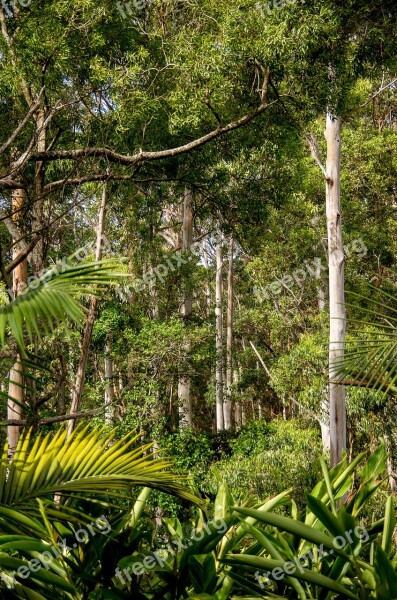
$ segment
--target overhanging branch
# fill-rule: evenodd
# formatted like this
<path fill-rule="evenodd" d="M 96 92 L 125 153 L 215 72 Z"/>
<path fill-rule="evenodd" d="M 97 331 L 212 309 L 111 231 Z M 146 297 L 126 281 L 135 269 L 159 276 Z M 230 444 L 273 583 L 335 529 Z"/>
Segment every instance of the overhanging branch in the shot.
<path fill-rule="evenodd" d="M 89 411 L 51 417 L 39 420 L 38 425 L 42 425 L 54 423 L 61 422 L 68 420 L 75 420 L 81 418 L 92 416 L 98 414 L 104 410 L 109 408 L 109 404 L 104 408 L 102 407 L 95 409 Z M 18 426 L 23 427 L 28 423 L 27 419 L 23 420 L 8 419 L 0 423 L 0 426 Z"/>
<path fill-rule="evenodd" d="M 237 120 L 232 122 L 225 126 L 220 126 L 211 132 L 184 145 L 165 150 L 157 151 L 141 151 L 132 155 L 127 155 L 119 153 L 107 148 L 90 147 L 66 150 L 50 150 L 38 152 L 30 152 L 29 158 L 25 158 L 26 162 L 46 162 L 62 160 L 80 160 L 88 158 L 103 158 L 110 162 L 125 166 L 135 166 L 145 162 L 161 160 L 181 155 L 201 147 L 213 140 L 241 127 L 247 124 L 260 115 L 268 108 L 279 101 L 278 99 L 270 103 L 263 102 L 253 111 Z M 94 174 L 69 181 L 77 185 L 83 183 L 93 181 L 98 181 L 103 179 L 103 175 Z M 6 188 L 21 187 L 21 183 L 17 184 L 5 174 L 4 177 L 0 177 L 0 188 Z M 62 184 L 58 181 L 53 184 L 48 184 L 46 191 L 52 190 Z M 118 175 L 115 179 L 122 179 Z M 108 180 L 113 177 L 107 176 Z"/>

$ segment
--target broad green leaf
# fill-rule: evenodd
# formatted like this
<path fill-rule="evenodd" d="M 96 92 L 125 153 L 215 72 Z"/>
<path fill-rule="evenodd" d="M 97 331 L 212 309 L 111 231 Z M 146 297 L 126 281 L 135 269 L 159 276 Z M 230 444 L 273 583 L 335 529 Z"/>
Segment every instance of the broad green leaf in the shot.
<path fill-rule="evenodd" d="M 273 578 L 272 570 L 277 568 L 283 572 L 284 570 L 285 561 L 274 560 L 261 557 L 256 557 L 241 555 L 236 557 L 229 557 L 223 560 L 225 564 L 242 568 L 248 567 L 250 571 L 254 569 L 267 574 L 268 578 Z M 296 566 L 296 570 L 293 574 L 293 577 L 300 580 L 309 582 L 336 593 L 340 594 L 344 597 L 358 600 L 358 596 L 356 595 L 343 585 L 325 576 L 305 568 Z M 276 576 L 279 577 L 279 571 Z"/>

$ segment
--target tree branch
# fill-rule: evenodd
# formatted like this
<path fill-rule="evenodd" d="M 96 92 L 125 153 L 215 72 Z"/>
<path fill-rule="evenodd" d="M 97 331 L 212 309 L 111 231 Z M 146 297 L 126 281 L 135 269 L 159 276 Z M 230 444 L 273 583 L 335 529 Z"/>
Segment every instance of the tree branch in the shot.
<path fill-rule="evenodd" d="M 44 86 L 39 93 L 36 100 L 27 113 L 24 118 L 8 139 L 0 148 L 0 154 L 4 153 L 7 148 L 11 145 L 19 134 L 24 128 L 29 121 L 31 117 L 40 105 L 42 95 L 44 91 Z"/>
<path fill-rule="evenodd" d="M 223 127 L 219 127 L 211 132 L 193 141 L 181 146 L 166 150 L 145 152 L 141 151 L 133 155 L 127 155 L 121 154 L 106 148 L 83 148 L 71 150 L 57 150 L 41 152 L 33 152 L 29 159 L 30 162 L 44 161 L 45 162 L 57 160 L 74 160 L 82 158 L 95 157 L 105 158 L 110 161 L 126 166 L 134 165 L 144 162 L 159 160 L 177 156 L 183 154 L 200 147 L 213 140 L 248 123 L 261 114 L 269 107 L 278 101 L 275 101 L 269 104 L 265 103 L 258 106 L 254 111 Z"/>
<path fill-rule="evenodd" d="M 141 150 L 137 153 L 132 155 L 125 155 L 106 148 L 91 147 L 67 150 L 50 150 L 39 152 L 30 152 L 31 148 L 24 152 L 18 163 L 18 168 L 22 167 L 22 162 L 45 162 L 61 160 L 77 160 L 89 158 L 104 158 L 111 162 L 126 166 L 134 166 L 151 161 L 155 161 L 178 156 L 199 148 L 207 143 L 232 131 L 242 127 L 260 115 L 268 108 L 279 101 L 278 99 L 270 103 L 265 102 L 265 94 L 266 82 L 263 83 L 262 94 L 263 102 L 252 112 L 223 127 L 219 127 L 207 134 L 187 144 L 166 150 L 145 152 Z M 133 178 L 130 176 L 94 174 L 69 181 L 75 185 L 93 181 L 102 181 L 106 179 L 127 180 Z M 18 188 L 22 185 L 10 178 L 10 173 L 0 177 L 0 189 L 7 188 Z M 62 180 L 47 185 L 45 191 L 51 191 L 62 185 Z M 15 164 L 11 174 L 15 177 Z"/>
<path fill-rule="evenodd" d="M 29 257 L 30 254 L 35 247 L 42 238 L 38 237 L 31 241 L 29 245 L 26 245 L 22 251 L 3 269 L 7 275 L 13 271 L 24 259 Z"/>
<path fill-rule="evenodd" d="M 326 178 L 327 176 L 326 170 L 319 157 L 318 152 L 317 137 L 313 134 L 309 133 L 306 137 L 306 139 L 310 148 L 311 154 L 315 162 L 318 166 L 324 175 Z"/>
<path fill-rule="evenodd" d="M 66 415 L 63 415 L 41 419 L 38 423 L 38 425 L 42 425 L 61 422 L 68 420 L 73 420 L 81 418 L 84 418 L 98 414 L 102 411 L 109 408 L 109 404 L 105 407 L 102 407 L 88 411 L 84 412 L 80 412 Z M 0 426 L 13 426 L 17 425 L 22 427 L 26 425 L 28 421 L 26 419 L 24 420 L 7 419 L 6 421 L 0 422 Z"/>

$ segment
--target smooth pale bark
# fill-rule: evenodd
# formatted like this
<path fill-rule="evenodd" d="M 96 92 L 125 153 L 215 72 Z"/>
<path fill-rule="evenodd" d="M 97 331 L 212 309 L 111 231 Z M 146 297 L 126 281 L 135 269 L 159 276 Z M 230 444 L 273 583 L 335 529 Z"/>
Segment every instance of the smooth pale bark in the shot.
<path fill-rule="evenodd" d="M 202 251 L 203 263 L 205 268 L 208 274 L 209 268 L 209 263 L 208 242 L 205 238 L 202 242 Z M 211 290 L 208 279 L 205 285 L 206 293 L 207 315 L 208 317 L 211 313 Z"/>
<path fill-rule="evenodd" d="M 157 281 L 150 284 L 149 291 L 151 299 L 151 313 L 153 321 L 159 319 L 159 299 L 158 294 Z M 150 243 L 151 247 L 150 258 L 150 265 L 148 271 L 153 272 L 157 265 L 157 259 L 154 240 L 155 236 L 155 225 L 153 221 L 150 226 Z M 154 215 L 151 220 L 154 221 Z"/>
<path fill-rule="evenodd" d="M 241 402 L 241 423 L 242 427 L 245 427 L 247 423 L 247 415 L 246 406 L 245 402 Z M 243 369 L 240 365 L 238 373 L 239 381 L 241 381 L 243 377 Z"/>
<path fill-rule="evenodd" d="M 256 355 L 259 360 L 259 362 L 257 362 L 257 369 L 259 369 L 259 363 L 260 363 L 268 376 L 270 381 L 272 378 L 271 374 L 265 363 L 258 350 L 252 341 L 250 341 L 250 344 Z M 261 419 L 262 417 L 262 407 L 260 402 L 259 400 L 258 407 L 258 418 Z"/>
<path fill-rule="evenodd" d="M 235 427 L 237 430 L 241 428 L 242 420 L 242 404 L 240 400 L 235 401 L 235 406 L 234 419 Z M 236 388 L 239 380 L 239 373 L 237 369 L 235 369 L 233 373 L 233 382 Z"/>
<path fill-rule="evenodd" d="M 242 406 L 242 427 L 245 427 L 247 423 L 246 410 L 244 403 Z"/>
<path fill-rule="evenodd" d="M 331 439 L 330 434 L 329 404 L 327 398 L 322 398 L 321 403 L 321 414 L 319 420 L 321 432 L 323 452 L 327 454 L 330 450 Z"/>
<path fill-rule="evenodd" d="M 24 381 L 22 366 L 17 357 L 17 360 L 10 371 L 8 393 L 9 398 L 7 408 L 7 418 L 21 420 L 23 416 L 23 412 L 22 407 L 17 404 L 17 402 L 23 403 L 24 399 L 23 387 Z M 20 435 L 20 427 L 17 425 L 8 426 L 9 457 L 13 457 Z"/>
<path fill-rule="evenodd" d="M 7 418 L 21 420 L 23 416 L 23 412 L 22 407 L 18 404 L 23 404 L 24 400 L 24 386 L 23 368 L 18 355 L 15 363 L 10 371 L 8 393 L 9 398 L 7 406 Z M 26 194 L 24 189 L 17 189 L 12 192 L 12 219 L 17 225 L 24 217 L 24 213 L 26 206 Z M 27 284 L 27 262 L 25 258 L 13 271 L 13 297 L 16 298 L 25 288 Z M 11 458 L 14 453 L 19 439 L 20 431 L 20 427 L 16 425 L 8 426 L 7 437 L 8 435 L 9 455 Z M 13 247 L 13 259 L 19 255 L 20 249 L 16 243 Z"/>
<path fill-rule="evenodd" d="M 191 427 L 193 418 L 192 411 L 191 386 L 190 377 L 183 375 L 179 377 L 178 386 L 178 401 L 180 422 L 180 427 Z M 193 215 L 192 210 L 193 198 L 191 190 L 186 188 L 183 203 L 183 218 L 182 241 L 182 252 L 187 252 L 191 247 L 193 239 Z M 180 308 L 180 315 L 185 321 L 191 315 L 192 309 L 192 290 L 188 281 L 184 293 L 184 298 Z M 189 343 L 184 343 L 184 352 L 188 355 L 190 348 Z"/>
<path fill-rule="evenodd" d="M 44 218 L 44 196 L 45 174 L 45 163 L 39 160 L 35 166 L 35 201 L 32 208 L 32 234 L 39 234 L 40 238 L 32 252 L 31 262 L 33 273 L 37 274 L 43 269 L 45 261 L 45 255 L 44 232 L 45 225 Z M 41 108 L 37 111 L 36 124 L 37 150 L 44 152 L 46 148 L 45 110 Z"/>
<path fill-rule="evenodd" d="M 317 265 L 315 273 L 315 276 L 318 282 L 317 300 L 318 304 L 318 309 L 320 313 L 325 310 L 326 303 L 325 299 L 325 295 L 324 291 L 321 286 L 321 267 Z"/>
<path fill-rule="evenodd" d="M 395 430 L 395 418 L 392 407 L 389 402 L 385 409 L 383 422 L 384 426 L 384 436 L 387 455 L 387 472 L 391 491 L 393 495 L 397 495 L 397 477 L 395 468 L 397 452 L 397 442 Z"/>
<path fill-rule="evenodd" d="M 233 304 L 234 282 L 234 265 L 233 261 L 234 243 L 233 237 L 231 237 L 229 243 L 228 283 L 227 307 L 226 346 L 226 384 L 224 408 L 224 429 L 230 429 L 232 425 L 232 396 L 233 374 L 233 326 L 234 308 Z"/>
<path fill-rule="evenodd" d="M 330 339 L 329 354 L 329 394 L 330 416 L 330 442 L 331 468 L 341 460 L 342 454 L 346 449 L 346 421 L 345 390 L 344 386 L 338 383 L 338 375 L 337 366 L 343 361 L 346 328 L 344 282 L 344 256 L 342 236 L 340 179 L 341 131 L 341 123 L 339 119 L 327 112 L 325 136 L 327 143 L 326 185 L 326 207 L 328 238 L 329 284 Z"/>
<path fill-rule="evenodd" d="M 223 254 L 221 241 L 218 241 L 216 249 L 216 283 L 215 306 L 216 328 L 216 370 L 215 374 L 216 382 L 216 428 L 218 432 L 224 429 L 223 395 L 223 326 L 222 303 L 223 288 L 222 279 Z"/>
<path fill-rule="evenodd" d="M 87 362 L 93 327 L 95 321 L 97 305 L 98 301 L 96 297 L 92 297 L 82 338 L 81 348 L 75 384 L 72 393 L 72 398 L 70 414 L 78 413 L 80 407 L 84 384 Z M 95 259 L 98 261 L 102 259 L 103 249 L 103 239 L 104 227 L 107 199 L 107 184 L 104 182 L 101 203 L 98 220 L 97 233 L 96 250 Z M 77 419 L 71 419 L 68 424 L 68 437 L 73 432 L 77 424 Z"/>

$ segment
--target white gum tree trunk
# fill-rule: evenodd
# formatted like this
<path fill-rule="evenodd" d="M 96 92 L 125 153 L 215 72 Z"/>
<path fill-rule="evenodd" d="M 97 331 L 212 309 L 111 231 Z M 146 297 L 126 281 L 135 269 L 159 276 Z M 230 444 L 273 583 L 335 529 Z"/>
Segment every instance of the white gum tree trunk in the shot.
<path fill-rule="evenodd" d="M 179 378 L 178 385 L 178 399 L 180 422 L 180 427 L 191 427 L 193 422 L 191 390 L 191 382 L 190 377 L 183 375 Z M 191 247 L 193 239 L 193 198 L 191 189 L 186 189 L 184 194 L 183 205 L 182 249 L 182 253 L 188 251 Z M 185 321 L 192 314 L 192 292 L 191 287 L 188 283 L 184 288 L 184 297 L 180 309 L 180 315 Z M 184 351 L 187 355 L 190 349 L 189 342 L 184 345 Z"/>
<path fill-rule="evenodd" d="M 342 452 L 346 450 L 346 421 L 345 390 L 344 386 L 338 383 L 337 365 L 343 360 L 344 354 L 346 323 L 344 285 L 344 256 L 342 236 L 340 179 L 341 149 L 341 123 L 339 118 L 327 112 L 325 136 L 327 144 L 326 182 L 326 208 L 328 239 L 329 287 L 330 344 L 329 349 L 329 394 L 330 416 L 330 441 L 331 467 L 336 465 L 342 457 Z"/>
<path fill-rule="evenodd" d="M 222 279 L 223 254 L 222 249 L 222 240 L 219 240 L 216 248 L 216 283 L 215 306 L 216 328 L 216 427 L 218 432 L 224 429 L 223 385 L 223 326 L 222 303 L 223 288 Z"/>
<path fill-rule="evenodd" d="M 227 336 L 226 341 L 226 389 L 224 407 L 224 429 L 230 429 L 232 425 L 232 396 L 233 374 L 233 327 L 234 307 L 233 303 L 234 281 L 234 264 L 233 260 L 234 244 L 234 240 L 231 236 L 229 243 L 228 281 L 227 310 L 227 321 L 226 332 Z"/>

